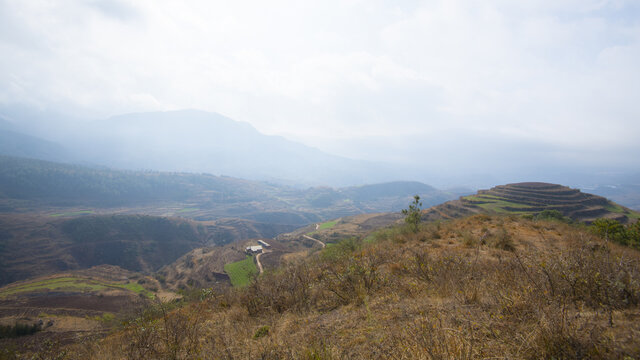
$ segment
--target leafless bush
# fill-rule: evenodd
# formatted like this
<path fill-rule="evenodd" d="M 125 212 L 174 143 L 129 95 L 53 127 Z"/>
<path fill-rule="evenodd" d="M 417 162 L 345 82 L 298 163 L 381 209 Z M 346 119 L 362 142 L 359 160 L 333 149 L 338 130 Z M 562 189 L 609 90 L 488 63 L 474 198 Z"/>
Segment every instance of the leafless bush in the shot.
<path fill-rule="evenodd" d="M 165 304 L 159 302 L 152 307 L 148 308 L 129 324 L 125 330 L 124 337 L 127 341 L 124 351 L 127 359 L 148 359 L 152 358 L 175 359 L 191 358 L 199 349 L 199 337 L 201 319 L 196 311 L 181 309 L 170 311 Z"/>
<path fill-rule="evenodd" d="M 316 275 L 306 263 L 298 263 L 286 266 L 275 273 L 266 274 L 259 281 L 255 282 L 242 292 L 241 297 L 241 301 L 246 307 L 250 315 L 254 315 L 270 311 L 281 313 L 291 310 L 300 311 L 308 309 L 311 305 L 312 299 L 312 289 L 311 284 Z"/>
<path fill-rule="evenodd" d="M 366 296 L 376 291 L 384 284 L 385 280 L 384 276 L 380 273 L 380 266 L 388 262 L 388 259 L 382 254 L 370 248 L 366 248 L 357 252 L 352 256 L 342 258 L 334 262 L 326 263 L 322 264 L 322 274 L 320 280 L 320 288 L 331 295 L 329 301 L 326 305 L 329 307 L 334 307 L 347 304 L 354 302 L 359 304 L 363 302 Z"/>
<path fill-rule="evenodd" d="M 489 236 L 488 242 L 494 247 L 502 250 L 511 251 L 515 251 L 515 245 L 513 240 L 511 236 L 504 227 L 499 227 L 494 233 Z"/>

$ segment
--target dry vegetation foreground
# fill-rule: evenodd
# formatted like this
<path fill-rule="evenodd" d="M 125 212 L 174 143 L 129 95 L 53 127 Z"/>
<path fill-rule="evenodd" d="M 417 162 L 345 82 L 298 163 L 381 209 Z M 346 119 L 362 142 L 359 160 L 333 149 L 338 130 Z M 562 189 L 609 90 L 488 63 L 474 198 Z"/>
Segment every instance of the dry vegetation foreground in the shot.
<path fill-rule="evenodd" d="M 399 228 L 383 230 L 362 240 L 350 239 L 317 252 L 305 260 L 283 265 L 278 271 L 264 274 L 249 287 L 220 294 L 203 291 L 201 300 L 173 310 L 166 304 L 148 310 L 119 331 L 103 339 L 61 349 L 52 348 L 37 355 L 76 359 L 345 359 L 477 359 L 525 359 L 634 358 L 640 356 L 640 253 L 632 249 L 608 243 L 579 227 L 558 222 L 532 221 L 516 217 L 476 215 L 465 219 L 425 225 L 415 234 Z"/>

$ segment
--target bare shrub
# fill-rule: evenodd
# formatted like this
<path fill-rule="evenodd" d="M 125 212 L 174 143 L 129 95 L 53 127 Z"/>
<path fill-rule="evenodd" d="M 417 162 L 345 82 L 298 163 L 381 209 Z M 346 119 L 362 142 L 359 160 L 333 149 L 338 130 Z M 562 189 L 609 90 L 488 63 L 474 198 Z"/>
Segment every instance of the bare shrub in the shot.
<path fill-rule="evenodd" d="M 298 263 L 289 265 L 275 273 L 267 274 L 260 279 L 249 286 L 241 295 L 241 301 L 246 307 L 250 315 L 254 315 L 269 311 L 280 313 L 291 310 L 300 311 L 306 310 L 310 308 L 312 301 L 312 293 L 311 284 L 317 275 L 306 263 Z"/>
<path fill-rule="evenodd" d="M 320 285 L 323 290 L 331 295 L 325 305 L 330 308 L 355 302 L 361 304 L 367 295 L 376 291 L 384 284 L 385 280 L 379 271 L 381 265 L 388 262 L 384 255 L 370 248 L 366 248 L 351 256 L 332 263 L 322 263 Z"/>
<path fill-rule="evenodd" d="M 470 247 L 471 248 L 477 246 L 479 243 L 479 239 L 476 238 L 471 232 L 467 231 L 461 233 L 463 239 L 463 243 L 466 247 Z"/>
<path fill-rule="evenodd" d="M 515 251 L 515 244 L 511 236 L 504 227 L 499 227 L 494 233 L 489 236 L 488 242 L 494 247 L 502 250 L 511 251 Z"/>
<path fill-rule="evenodd" d="M 386 338 L 377 347 L 376 353 L 382 358 L 413 359 L 471 359 L 477 357 L 477 352 L 474 347 L 476 343 L 473 337 L 463 328 L 455 328 L 446 323 L 439 315 L 422 316 L 414 320 L 400 329 L 396 328 L 390 329 Z"/>
<path fill-rule="evenodd" d="M 201 317 L 197 316 L 198 312 L 193 310 L 179 309 L 170 312 L 169 307 L 165 304 L 159 302 L 146 309 L 135 319 L 129 323 L 125 329 L 124 338 L 127 342 L 124 349 L 127 359 L 147 359 L 151 358 L 184 359 L 193 357 L 199 350 L 199 341 L 198 337 L 200 332 Z"/>
<path fill-rule="evenodd" d="M 610 358 L 610 354 L 614 351 L 611 347 L 611 345 L 607 338 L 603 333 L 602 328 L 594 324 L 588 324 L 575 319 L 568 320 L 559 314 L 555 314 L 558 316 L 551 318 L 546 318 L 539 322 L 536 335 L 532 342 L 532 347 L 526 358 L 535 359 L 541 358 L 556 359 L 603 359 Z"/>

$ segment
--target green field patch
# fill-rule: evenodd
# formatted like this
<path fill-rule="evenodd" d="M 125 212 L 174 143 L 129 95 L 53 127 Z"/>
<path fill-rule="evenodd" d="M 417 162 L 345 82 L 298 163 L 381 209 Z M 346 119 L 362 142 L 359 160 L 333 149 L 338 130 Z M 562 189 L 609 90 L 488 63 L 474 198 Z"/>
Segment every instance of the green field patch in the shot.
<path fill-rule="evenodd" d="M 330 229 L 336 225 L 338 221 L 336 220 L 332 221 L 330 221 L 320 224 L 318 230 Z"/>
<path fill-rule="evenodd" d="M 63 217 L 78 216 L 83 215 L 94 214 L 95 212 L 91 210 L 84 210 L 80 211 L 70 212 L 61 213 L 57 213 L 49 215 L 51 217 Z"/>
<path fill-rule="evenodd" d="M 617 204 L 613 203 L 609 203 L 605 208 L 607 210 L 611 212 L 623 214 L 627 216 L 629 218 L 636 219 L 640 219 L 640 213 L 632 210 L 627 210 L 625 209 L 621 206 Z"/>
<path fill-rule="evenodd" d="M 481 194 L 477 195 L 471 195 L 464 197 L 463 198 L 463 199 L 471 201 L 478 201 L 493 202 L 500 201 L 505 202 L 509 202 L 509 201 L 502 197 L 488 194 Z"/>
<path fill-rule="evenodd" d="M 44 291 L 58 291 L 81 292 L 95 292 L 112 288 L 119 288 L 134 292 L 148 297 L 153 298 L 154 294 L 143 288 L 140 284 L 134 283 L 121 284 L 113 283 L 106 283 L 88 279 L 69 277 L 61 277 L 38 281 L 10 287 L 0 292 L 0 297 L 4 297 L 21 293 Z"/>
<path fill-rule="evenodd" d="M 486 210 L 491 211 L 498 213 L 522 214 L 534 213 L 534 211 L 529 211 L 523 210 L 519 211 L 509 210 L 505 209 L 505 207 L 530 208 L 531 206 L 521 204 L 513 203 L 504 202 L 500 203 L 492 203 L 478 204 L 476 205 Z"/>
<path fill-rule="evenodd" d="M 199 208 L 192 207 L 189 207 L 181 209 L 177 211 L 175 212 L 177 213 L 183 213 L 197 211 L 201 209 Z"/>
<path fill-rule="evenodd" d="M 334 227 L 338 222 L 338 220 L 332 220 L 334 221 L 329 221 L 319 224 L 318 228 L 314 231 L 306 233 L 307 236 L 311 236 L 317 233 L 317 231 L 326 229 L 330 229 Z"/>
<path fill-rule="evenodd" d="M 256 274 L 259 272 L 253 260 L 253 256 L 248 256 L 243 260 L 236 262 L 225 264 L 224 271 L 229 275 L 231 282 L 234 287 L 240 287 L 248 285 Z"/>
<path fill-rule="evenodd" d="M 91 317 L 86 317 L 89 319 L 100 322 L 106 324 L 113 323 L 116 319 L 115 315 L 111 313 L 107 312 L 106 312 L 99 316 L 98 315 Z"/>
<path fill-rule="evenodd" d="M 70 277 L 59 277 L 61 278 L 56 278 L 39 281 L 11 287 L 0 292 L 0 297 L 26 292 L 32 292 L 48 290 L 74 291 L 79 292 L 99 291 L 108 288 L 105 285 L 89 280 Z"/>
<path fill-rule="evenodd" d="M 475 205 L 480 207 L 486 210 L 498 213 L 504 213 L 523 214 L 530 213 L 526 210 L 520 211 L 515 211 L 504 209 L 507 207 L 520 208 L 525 209 L 534 207 L 529 205 L 508 201 L 503 198 L 491 195 L 480 194 L 482 195 L 473 195 L 462 198 L 464 199 L 477 202 L 483 201 L 483 203 L 476 203 Z"/>
<path fill-rule="evenodd" d="M 114 287 L 125 289 L 145 296 L 152 299 L 156 297 L 153 293 L 146 289 L 141 285 L 137 283 L 129 283 L 125 284 L 113 284 L 109 286 Z"/>
<path fill-rule="evenodd" d="M 614 213 L 618 213 L 626 215 L 628 218 L 635 219 L 640 219 L 640 213 L 632 210 L 629 210 L 625 209 L 621 206 L 615 203 L 610 203 L 604 207 L 607 210 Z"/>
<path fill-rule="evenodd" d="M 625 211 L 622 207 L 617 204 L 611 203 L 609 203 L 609 204 L 605 206 L 605 209 L 611 212 L 620 213 L 625 213 Z"/>

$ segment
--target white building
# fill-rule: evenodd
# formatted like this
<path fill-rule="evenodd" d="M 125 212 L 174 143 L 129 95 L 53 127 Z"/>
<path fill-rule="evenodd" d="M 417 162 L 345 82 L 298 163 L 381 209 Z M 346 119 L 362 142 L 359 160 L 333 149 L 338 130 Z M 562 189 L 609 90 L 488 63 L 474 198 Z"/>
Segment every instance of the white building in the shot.
<path fill-rule="evenodd" d="M 257 246 L 250 246 L 246 247 L 245 251 L 248 253 L 252 254 L 255 253 L 261 253 L 263 249 L 264 248 L 260 245 L 255 245 Z"/>
<path fill-rule="evenodd" d="M 272 246 L 266 242 L 262 240 L 258 240 L 258 243 L 264 247 L 265 248 L 269 248 Z"/>

